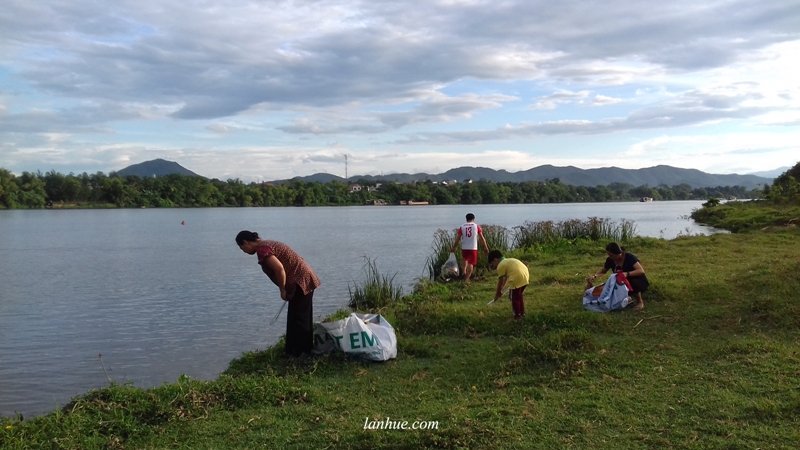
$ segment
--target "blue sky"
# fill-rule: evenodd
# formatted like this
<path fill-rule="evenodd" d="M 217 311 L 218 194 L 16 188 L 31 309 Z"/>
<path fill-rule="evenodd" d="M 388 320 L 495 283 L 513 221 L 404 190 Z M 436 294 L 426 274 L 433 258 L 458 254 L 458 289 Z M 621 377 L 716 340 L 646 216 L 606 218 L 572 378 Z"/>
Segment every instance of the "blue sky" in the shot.
<path fill-rule="evenodd" d="M 516 172 L 540 165 L 640 168 L 663 164 L 715 173 L 747 173 L 794 165 L 800 158 L 800 1 L 603 1 L 426 0 L 422 1 L 198 1 L 148 0 L 105 2 L 74 0 L 69 2 L 5 0 L 0 16 L 0 166 L 13 171 L 108 172 L 150 159 L 165 158 L 207 177 L 253 181 L 281 179 L 323 172 L 344 176 L 344 155 L 348 156 L 348 175 L 406 172 L 439 173 L 458 166 L 480 166 Z"/>

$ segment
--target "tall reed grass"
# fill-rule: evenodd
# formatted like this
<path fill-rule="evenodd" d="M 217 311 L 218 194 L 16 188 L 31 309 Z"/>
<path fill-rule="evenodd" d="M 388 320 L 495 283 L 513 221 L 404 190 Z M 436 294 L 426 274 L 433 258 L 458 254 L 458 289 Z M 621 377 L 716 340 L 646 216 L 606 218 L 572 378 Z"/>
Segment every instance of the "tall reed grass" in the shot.
<path fill-rule="evenodd" d="M 505 227 L 497 225 L 481 225 L 484 237 L 490 250 L 500 250 L 504 255 L 510 250 L 509 243 L 509 230 Z M 473 277 L 481 275 L 485 272 L 491 270 L 488 260 L 488 254 L 484 252 L 481 243 L 479 243 L 478 261 L 473 273 Z"/>
<path fill-rule="evenodd" d="M 348 291 L 350 298 L 348 306 L 356 310 L 368 310 L 381 308 L 401 299 L 403 294 L 402 287 L 395 284 L 394 280 L 397 274 L 389 276 L 381 274 L 378 270 L 375 260 L 364 256 L 365 262 L 364 268 L 365 280 L 359 284 L 354 281 L 352 288 L 348 283 Z"/>
<path fill-rule="evenodd" d="M 480 225 L 490 250 L 496 249 L 505 252 L 509 250 L 509 230 L 505 227 L 497 225 Z"/>
<path fill-rule="evenodd" d="M 425 268 L 427 272 L 428 277 L 432 280 L 438 279 L 441 274 L 441 267 L 447 260 L 450 253 L 450 249 L 453 245 L 455 241 L 455 233 L 444 229 L 438 229 L 434 234 L 432 246 L 432 252 L 428 257 L 425 264 Z"/>
<path fill-rule="evenodd" d="M 636 228 L 633 222 L 624 219 L 618 224 L 607 218 L 591 217 L 584 221 L 577 219 L 558 222 L 548 221 L 533 222 L 527 221 L 521 226 L 513 227 L 513 249 L 529 248 L 537 245 L 548 244 L 564 239 L 572 240 L 581 238 L 595 241 L 600 240 L 610 240 L 624 242 L 636 236 Z"/>
<path fill-rule="evenodd" d="M 448 258 L 457 235 L 457 229 L 450 231 L 442 229 L 438 229 L 434 234 L 432 246 L 432 252 L 426 261 L 425 267 L 429 278 L 433 280 L 438 279 L 441 274 L 441 268 Z M 480 225 L 482 231 L 485 239 L 490 250 L 497 249 L 505 252 L 509 250 L 509 230 L 504 227 L 496 225 Z M 489 267 L 487 259 L 487 255 L 483 250 L 482 243 L 479 243 L 479 254 L 478 263 L 475 269 L 485 269 Z M 463 267 L 462 264 L 460 249 L 456 249 L 456 256 L 459 261 L 459 268 Z"/>

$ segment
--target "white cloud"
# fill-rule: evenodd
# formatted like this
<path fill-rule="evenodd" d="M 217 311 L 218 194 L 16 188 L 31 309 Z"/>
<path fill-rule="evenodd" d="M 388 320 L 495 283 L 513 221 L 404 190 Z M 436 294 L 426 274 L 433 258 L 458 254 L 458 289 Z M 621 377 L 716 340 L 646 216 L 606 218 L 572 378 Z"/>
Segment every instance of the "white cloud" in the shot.
<path fill-rule="evenodd" d="M 615 98 L 602 95 L 597 95 L 589 101 L 585 102 L 581 102 L 581 104 L 587 104 L 590 106 L 601 106 L 619 103 L 623 101 L 623 100 L 619 98 Z"/>
<path fill-rule="evenodd" d="M 588 97 L 591 92 L 587 90 L 578 92 L 562 91 L 556 92 L 550 95 L 538 98 L 535 103 L 530 107 L 533 109 L 542 109 L 546 110 L 555 109 L 559 103 L 560 104 L 572 103 L 576 100 L 582 100 Z"/>
<path fill-rule="evenodd" d="M 5 0 L 0 25 L 0 165 L 16 171 L 50 167 L 68 171 L 119 170 L 118 164 L 159 156 L 240 177 L 255 176 L 242 161 L 244 155 L 271 162 L 272 155 L 284 155 L 282 170 L 302 174 L 329 168 L 323 157 L 335 145 L 368 162 L 368 155 L 421 154 L 412 167 L 445 167 L 456 154 L 492 167 L 491 152 L 515 151 L 514 162 L 528 165 L 544 159 L 533 150 L 545 139 L 560 137 L 561 159 L 582 167 L 606 160 L 593 148 L 617 145 L 620 134 L 635 134 L 642 142 L 662 136 L 735 135 L 745 126 L 776 137 L 798 131 L 800 104 L 800 18 L 795 0 L 753 2 L 742 0 L 651 2 L 646 0 L 560 3 L 542 0 L 491 2 L 472 0 L 378 2 L 359 0 L 248 2 L 221 0 L 208 4 L 170 0 L 72 1 L 68 2 Z M 732 167 L 762 162 L 744 153 L 726 153 Z M 670 144 L 664 159 L 679 155 L 681 149 Z"/>
<path fill-rule="evenodd" d="M 771 170 L 787 162 L 795 163 L 800 160 L 800 131 L 778 134 L 766 132 L 754 131 L 750 132 L 738 132 L 721 135 L 705 135 L 691 136 L 687 135 L 671 136 L 662 136 L 642 141 L 631 146 L 624 156 L 628 157 L 647 158 L 652 161 L 652 165 L 665 164 L 687 168 L 695 168 L 712 173 L 746 173 L 762 170 Z M 747 157 L 748 163 L 742 164 L 743 156 Z"/>

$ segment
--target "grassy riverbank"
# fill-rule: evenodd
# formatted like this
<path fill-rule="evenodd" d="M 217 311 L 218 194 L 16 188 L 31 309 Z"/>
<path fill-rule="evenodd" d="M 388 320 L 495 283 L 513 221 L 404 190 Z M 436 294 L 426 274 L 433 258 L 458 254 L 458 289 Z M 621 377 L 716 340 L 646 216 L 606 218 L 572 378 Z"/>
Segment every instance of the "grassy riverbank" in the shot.
<path fill-rule="evenodd" d="M 469 286 L 458 283 L 432 285 L 381 311 L 398 331 L 398 358 L 385 363 L 352 362 L 336 355 L 301 361 L 285 361 L 280 347 L 244 355 L 213 383 L 184 379 L 150 390 L 116 386 L 89 393 L 57 412 L 21 423 L 6 419 L 0 421 L 0 448 L 190 448 L 194 449 L 261 448 L 411 449 L 416 448 L 795 448 L 800 439 L 800 249 L 796 227 L 748 234 L 681 237 L 675 240 L 633 239 L 627 248 L 641 259 L 652 282 L 644 311 L 603 314 L 585 312 L 580 304 L 584 277 L 602 265 L 604 242 L 560 242 L 515 255 L 530 264 L 531 284 L 525 293 L 527 318 L 514 322 L 508 302 L 486 306 L 494 291 L 494 276 L 485 273 Z M 438 421 L 438 430 L 363 430 L 365 420 Z"/>
<path fill-rule="evenodd" d="M 691 218 L 703 224 L 729 230 L 735 233 L 764 230 L 770 227 L 782 227 L 800 224 L 800 206 L 775 205 L 764 201 L 750 201 L 748 202 L 730 202 L 713 206 L 705 206 L 696 210 L 691 214 Z"/>

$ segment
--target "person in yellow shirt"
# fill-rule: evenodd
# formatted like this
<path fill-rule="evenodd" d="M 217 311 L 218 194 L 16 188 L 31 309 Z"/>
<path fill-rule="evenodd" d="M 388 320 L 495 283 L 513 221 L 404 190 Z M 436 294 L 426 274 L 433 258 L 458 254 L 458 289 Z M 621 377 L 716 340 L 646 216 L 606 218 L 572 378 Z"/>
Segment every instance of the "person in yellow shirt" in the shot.
<path fill-rule="evenodd" d="M 525 316 L 523 292 L 525 288 L 529 283 L 529 271 L 525 264 L 514 258 L 504 258 L 502 254 L 499 250 L 492 250 L 488 256 L 489 263 L 493 268 L 497 270 L 498 280 L 494 301 L 498 300 L 502 295 L 504 288 L 507 288 L 510 292 L 511 304 L 515 319 L 519 319 Z"/>

